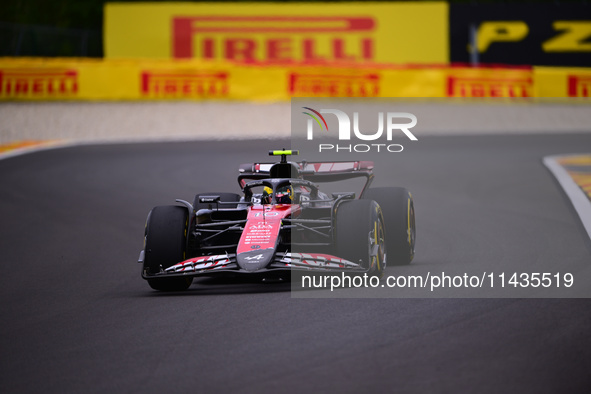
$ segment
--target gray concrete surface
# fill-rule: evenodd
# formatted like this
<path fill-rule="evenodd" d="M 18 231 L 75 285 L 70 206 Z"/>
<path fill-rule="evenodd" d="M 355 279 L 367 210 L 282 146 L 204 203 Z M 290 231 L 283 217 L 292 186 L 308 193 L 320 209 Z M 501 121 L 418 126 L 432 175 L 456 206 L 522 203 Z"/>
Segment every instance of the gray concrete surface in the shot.
<path fill-rule="evenodd" d="M 0 103 L 0 144 L 23 140 L 111 141 L 222 139 L 288 138 L 290 134 L 290 102 L 259 104 L 239 102 L 56 102 L 29 103 Z M 422 136 L 486 133 L 518 133 L 591 132 L 591 106 L 580 102 L 556 101 L 543 102 L 524 100 L 486 100 L 479 102 L 460 100 L 453 101 L 435 100 L 416 100 L 408 102 L 401 101 L 401 108 L 417 115 L 419 122 L 417 126 Z"/>

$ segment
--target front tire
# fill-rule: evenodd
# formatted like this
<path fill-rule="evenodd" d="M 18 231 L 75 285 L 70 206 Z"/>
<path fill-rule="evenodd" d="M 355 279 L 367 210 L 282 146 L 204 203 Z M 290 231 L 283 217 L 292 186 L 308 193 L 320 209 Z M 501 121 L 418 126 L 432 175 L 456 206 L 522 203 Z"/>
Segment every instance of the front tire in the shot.
<path fill-rule="evenodd" d="M 336 216 L 336 247 L 338 256 L 356 263 L 361 263 L 363 267 L 369 269 L 369 274 L 381 278 L 384 274 L 386 263 L 386 248 L 384 220 L 380 206 L 375 201 L 363 200 L 346 201 L 339 205 Z"/>
<path fill-rule="evenodd" d="M 186 208 L 178 206 L 159 206 L 152 209 L 148 217 L 146 228 L 145 249 L 144 265 L 143 268 L 146 275 L 155 274 L 173 265 L 185 260 L 187 243 L 188 220 L 189 216 Z M 153 289 L 163 291 L 180 291 L 188 289 L 192 282 L 192 277 L 180 277 L 168 278 L 165 277 L 161 278 L 154 278 L 148 279 L 148 283 Z"/>
<path fill-rule="evenodd" d="M 388 260 L 390 264 L 399 265 L 407 265 L 413 260 L 415 252 L 416 232 L 414 204 L 411 193 L 407 189 L 400 187 L 383 187 L 369 189 L 363 194 L 363 199 L 372 200 L 376 201 L 382 209 L 386 225 L 386 235 L 388 255 Z"/>

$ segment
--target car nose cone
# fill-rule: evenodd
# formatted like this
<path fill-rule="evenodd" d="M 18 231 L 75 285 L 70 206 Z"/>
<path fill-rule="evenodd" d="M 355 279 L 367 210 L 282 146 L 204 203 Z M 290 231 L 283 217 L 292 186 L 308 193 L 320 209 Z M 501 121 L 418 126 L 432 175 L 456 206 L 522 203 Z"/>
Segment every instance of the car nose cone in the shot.
<path fill-rule="evenodd" d="M 251 272 L 260 270 L 265 268 L 271 261 L 273 259 L 274 251 L 273 249 L 266 249 L 264 250 L 257 250 L 245 252 L 241 253 L 237 255 L 237 263 L 239 267 L 247 271 Z"/>

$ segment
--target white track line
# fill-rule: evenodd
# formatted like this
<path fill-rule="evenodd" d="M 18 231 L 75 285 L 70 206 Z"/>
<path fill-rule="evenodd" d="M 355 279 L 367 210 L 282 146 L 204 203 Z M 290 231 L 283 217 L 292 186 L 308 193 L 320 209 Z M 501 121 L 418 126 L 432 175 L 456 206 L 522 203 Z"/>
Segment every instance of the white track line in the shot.
<path fill-rule="evenodd" d="M 568 155 L 557 155 L 544 157 L 543 162 L 556 178 L 569 198 L 575 209 L 590 239 L 591 237 L 591 202 L 587 196 L 579 186 L 575 182 L 564 167 L 558 163 L 558 160 L 563 158 L 583 155 L 581 154 L 570 154 Z"/>

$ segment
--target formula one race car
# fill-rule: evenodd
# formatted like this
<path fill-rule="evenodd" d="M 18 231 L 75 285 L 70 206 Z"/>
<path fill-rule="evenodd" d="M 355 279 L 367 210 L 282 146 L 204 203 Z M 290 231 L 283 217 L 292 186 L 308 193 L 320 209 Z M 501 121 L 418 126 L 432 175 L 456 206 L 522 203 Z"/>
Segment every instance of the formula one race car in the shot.
<path fill-rule="evenodd" d="M 321 163 L 317 162 L 287 162 L 287 155 L 297 155 L 298 151 L 280 150 L 268 152 L 274 156 L 281 156 L 280 162 L 244 164 L 240 166 L 238 179 L 243 195 L 231 193 L 202 193 L 196 195 L 193 204 L 182 200 L 176 200 L 180 205 L 155 207 L 149 212 L 146 223 L 144 249 L 140 252 L 139 263 L 143 264 L 142 276 L 154 290 L 176 291 L 188 289 L 194 276 L 232 275 L 247 274 L 263 278 L 284 276 L 292 272 L 368 274 L 382 278 L 386 264 L 409 264 L 413 258 L 416 234 L 414 208 L 412 196 L 404 187 L 369 188 L 373 178 L 373 162 L 366 161 Z M 358 200 L 353 192 L 327 194 L 321 191 L 315 182 L 348 180 L 354 178 L 366 178 Z"/>

